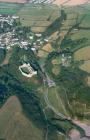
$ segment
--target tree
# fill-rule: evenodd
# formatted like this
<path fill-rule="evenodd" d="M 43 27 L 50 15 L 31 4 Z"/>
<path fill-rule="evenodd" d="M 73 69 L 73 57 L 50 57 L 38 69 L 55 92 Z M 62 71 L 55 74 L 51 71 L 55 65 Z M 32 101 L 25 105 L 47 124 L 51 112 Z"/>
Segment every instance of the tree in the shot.
<path fill-rule="evenodd" d="M 1 48 L 0 49 L 0 63 L 2 63 L 4 59 L 6 54 L 6 50 Z"/>

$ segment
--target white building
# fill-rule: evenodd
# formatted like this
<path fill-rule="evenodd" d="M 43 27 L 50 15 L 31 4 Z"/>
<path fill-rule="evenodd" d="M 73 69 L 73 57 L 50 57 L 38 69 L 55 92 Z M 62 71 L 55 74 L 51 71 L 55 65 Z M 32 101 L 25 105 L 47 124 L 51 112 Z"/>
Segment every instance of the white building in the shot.
<path fill-rule="evenodd" d="M 37 37 L 41 37 L 43 35 L 38 33 L 37 33 L 35 34 Z"/>
<path fill-rule="evenodd" d="M 24 63 L 23 65 L 19 66 L 19 69 L 23 76 L 25 76 L 29 78 L 30 78 L 38 73 L 36 72 L 38 71 L 34 71 L 34 70 L 28 62 L 28 64 Z M 27 69 L 28 73 L 27 74 L 24 70 L 24 68 Z"/>
<path fill-rule="evenodd" d="M 13 19 L 19 19 L 19 16 L 14 16 L 16 15 L 12 16 Z"/>

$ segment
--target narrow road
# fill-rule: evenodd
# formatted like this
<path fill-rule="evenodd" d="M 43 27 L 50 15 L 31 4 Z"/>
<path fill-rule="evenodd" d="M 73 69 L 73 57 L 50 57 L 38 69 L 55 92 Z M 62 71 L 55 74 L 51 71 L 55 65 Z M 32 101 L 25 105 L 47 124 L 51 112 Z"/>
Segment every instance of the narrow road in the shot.
<path fill-rule="evenodd" d="M 64 119 L 68 119 L 66 116 L 56 110 L 50 103 L 48 97 L 48 89 L 45 82 L 46 82 L 44 78 L 43 82 L 45 91 L 44 92 L 44 99 L 47 105 L 55 114 Z"/>

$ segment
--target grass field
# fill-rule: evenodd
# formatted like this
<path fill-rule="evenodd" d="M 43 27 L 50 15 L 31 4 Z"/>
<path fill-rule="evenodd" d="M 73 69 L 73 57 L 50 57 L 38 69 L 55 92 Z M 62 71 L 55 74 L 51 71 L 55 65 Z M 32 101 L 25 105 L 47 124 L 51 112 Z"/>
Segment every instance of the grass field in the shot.
<path fill-rule="evenodd" d="M 78 61 L 82 60 L 86 60 L 90 59 L 90 46 L 82 48 L 75 52 L 74 57 L 74 59 Z"/>
<path fill-rule="evenodd" d="M 21 9 L 18 13 L 18 14 L 20 17 L 21 22 L 23 26 L 30 26 L 35 27 L 39 26 L 37 27 L 42 27 L 44 28 L 50 25 L 59 15 L 59 8 L 58 10 L 57 6 L 41 5 L 26 4 L 25 3 L 24 8 Z M 46 19 L 50 18 L 48 17 L 51 16 L 49 21 Z"/>
<path fill-rule="evenodd" d="M 86 61 L 85 61 L 83 65 L 80 66 L 81 69 L 89 73 L 90 73 L 90 60 Z"/>
<path fill-rule="evenodd" d="M 89 25 L 90 21 L 90 13 L 89 8 L 90 10 L 90 4 L 82 6 L 75 6 L 74 8 L 72 7 L 65 7 L 65 10 L 67 14 L 67 20 L 63 23 L 62 30 L 66 30 L 71 28 L 73 25 L 78 24 L 79 24 L 79 28 L 80 26 L 79 30 L 74 30 L 74 27 L 72 30 L 69 35 L 69 36 L 72 40 L 73 41 L 78 42 L 76 41 L 80 40 L 84 38 L 88 40 L 87 41 L 83 43 L 83 47 L 84 46 L 87 45 L 89 45 L 90 43 L 90 23 Z M 77 49 L 81 47 L 82 47 L 82 44 L 77 44 L 76 47 Z"/>
<path fill-rule="evenodd" d="M 53 65 L 60 65 L 61 62 L 60 57 L 56 57 L 58 58 L 53 59 L 52 62 Z"/>
<path fill-rule="evenodd" d="M 12 14 L 10 15 L 15 14 L 22 8 L 23 4 L 9 3 L 0 2 L 0 14 Z"/>
<path fill-rule="evenodd" d="M 87 38 L 90 43 L 90 30 L 79 30 L 74 34 L 72 36 L 72 40 L 80 39 L 85 38 Z M 89 23 L 88 22 L 88 24 L 89 24 Z"/>
<path fill-rule="evenodd" d="M 80 21 L 80 26 L 83 27 L 90 27 L 90 24 L 88 24 L 90 21 L 90 4 L 84 4 L 86 5 L 75 6 L 74 8 L 72 7 L 68 7 L 70 8 L 66 7 L 66 12 L 72 14 L 72 13 L 76 13 L 79 23 Z M 73 17 L 74 17 L 74 16 L 73 15 Z M 83 17 L 83 18 L 82 19 L 82 17 Z"/>
<path fill-rule="evenodd" d="M 77 13 L 73 12 L 72 13 L 68 13 L 67 16 L 67 21 L 66 19 L 63 23 L 63 27 L 62 25 L 61 29 L 66 29 L 64 28 L 68 29 L 74 25 L 75 25 L 77 17 Z"/>
<path fill-rule="evenodd" d="M 86 105 L 87 104 L 81 104 L 81 103 L 74 100 L 72 104 L 72 108 L 74 108 L 73 113 L 76 114 L 81 114 L 81 115 L 87 112 Z"/>
<path fill-rule="evenodd" d="M 84 19 L 81 24 L 82 27 L 90 27 L 90 24 L 88 24 L 90 21 L 90 12 L 89 12 Z"/>
<path fill-rule="evenodd" d="M 26 0 L 0 0 L 0 2 L 5 2 L 18 3 L 24 3 L 28 1 Z"/>
<path fill-rule="evenodd" d="M 90 76 L 88 76 L 86 80 L 88 85 L 89 87 L 90 85 Z"/>
<path fill-rule="evenodd" d="M 58 58 L 53 59 L 51 62 L 53 66 L 52 69 L 52 73 L 57 76 L 59 73 L 60 75 L 60 66 L 61 62 L 60 57 L 56 57 Z"/>
<path fill-rule="evenodd" d="M 53 51 L 53 49 L 50 43 L 47 43 L 47 44 L 43 46 L 42 50 L 43 50 L 49 53 Z"/>
<path fill-rule="evenodd" d="M 53 74 L 58 75 L 60 72 L 60 66 L 58 65 L 54 65 L 56 66 L 53 66 L 52 70 Z"/>
<path fill-rule="evenodd" d="M 62 114 L 67 115 L 67 113 L 63 102 L 60 98 L 59 94 L 56 87 L 51 87 L 53 88 L 49 88 L 48 93 L 48 97 L 50 104 L 54 107 L 57 112 L 62 112 Z"/>
<path fill-rule="evenodd" d="M 33 123 L 26 118 L 22 112 L 22 107 L 17 97 L 15 96 L 13 96 L 9 98 L 5 104 L 0 110 L 0 138 L 5 138 L 7 140 L 44 140 L 43 135 L 43 134 L 42 130 L 38 129 Z"/>
<path fill-rule="evenodd" d="M 39 50 L 37 56 L 41 58 L 46 58 L 48 55 L 48 53 L 42 50 Z"/>

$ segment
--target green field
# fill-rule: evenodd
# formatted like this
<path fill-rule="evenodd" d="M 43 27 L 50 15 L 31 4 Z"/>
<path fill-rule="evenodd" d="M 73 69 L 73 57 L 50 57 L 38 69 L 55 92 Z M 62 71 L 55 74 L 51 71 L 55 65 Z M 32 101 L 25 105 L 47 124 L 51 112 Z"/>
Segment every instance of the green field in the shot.
<path fill-rule="evenodd" d="M 71 36 L 72 40 L 74 40 L 85 38 L 88 39 L 87 42 L 90 43 L 90 30 L 78 30 L 73 36 L 72 34 L 72 38 Z M 89 25 L 89 22 L 88 23 Z"/>
<path fill-rule="evenodd" d="M 38 46 L 37 37 L 35 42 L 34 38 L 28 50 L 22 49 L 18 46 L 14 46 L 11 51 L 12 52 L 7 53 L 6 57 L 0 70 L 0 104 L 1 108 L 0 113 L 0 138 L 5 138 L 5 140 L 63 140 L 65 136 L 58 135 L 58 132 L 65 134 L 73 127 L 68 120 L 69 116 L 72 119 L 76 118 L 80 119 L 84 117 L 84 113 L 88 113 L 88 108 L 90 108 L 90 102 L 89 98 L 90 94 L 90 88 L 86 82 L 87 76 L 89 76 L 90 70 L 90 30 L 86 28 L 89 27 L 89 12 L 80 7 L 70 8 L 64 9 L 67 16 L 66 20 L 61 17 L 59 19 L 60 12 L 57 6 L 45 5 L 20 4 L 1 3 L 0 7 L 0 12 L 4 14 L 14 14 L 20 16 L 21 26 L 16 25 L 17 29 L 22 31 L 22 33 L 27 41 L 30 35 L 36 36 L 32 33 L 31 34 L 31 29 L 35 31 L 38 30 L 38 32 L 44 31 L 45 28 L 47 33 L 50 28 L 50 34 L 45 36 L 43 34 L 40 39 L 43 43 L 45 38 L 46 37 L 56 36 L 56 39 L 53 37 L 52 41 L 49 41 L 49 44 L 40 43 L 41 47 L 37 47 L 36 52 L 31 51 L 31 47 L 34 47 L 33 42 Z M 37 76 L 30 78 L 23 76 L 19 70 L 19 66 L 24 63 L 30 63 L 33 69 L 37 71 Z M 48 80 L 47 76 L 55 82 L 55 86 L 51 87 L 48 86 Z M 82 20 L 78 28 L 84 28 L 82 29 L 77 29 L 75 25 L 77 21 L 78 24 L 85 13 L 86 15 L 84 20 Z M 64 59 L 70 64 L 65 66 L 61 64 L 63 64 Z M 26 68 L 22 70 L 27 73 L 28 73 Z M 61 116 L 63 115 L 68 119 L 62 120 L 65 118 Z M 79 14 L 78 21 L 77 18 L 78 13 Z M 87 39 L 83 42 L 84 38 Z M 28 28 L 29 25 L 32 28 Z M 18 37 L 22 38 L 22 35 Z M 55 26 L 52 25 L 54 22 Z M 53 34 L 56 33 L 56 35 Z"/>
<path fill-rule="evenodd" d="M 90 58 L 90 46 L 86 47 L 80 49 L 74 53 L 74 59 L 78 61 L 82 60 L 86 61 L 84 60 L 89 60 Z"/>
<path fill-rule="evenodd" d="M 51 24 L 59 15 L 59 8 L 58 10 L 57 6 L 41 5 L 25 4 L 23 8 L 19 11 L 17 15 L 20 16 L 20 19 L 23 26 L 31 26 L 38 27 L 36 26 L 41 27 L 42 27 L 44 28 Z M 46 20 L 50 17 L 49 16 L 51 16 L 50 19 L 50 21 Z"/>
<path fill-rule="evenodd" d="M 90 73 L 90 60 L 86 61 L 85 60 L 84 64 L 81 65 L 80 68 L 85 71 L 89 73 Z"/>
<path fill-rule="evenodd" d="M 64 103 L 60 97 L 59 93 L 58 92 L 56 87 L 51 87 L 53 88 L 49 88 L 48 93 L 48 99 L 50 103 L 55 109 L 57 112 L 63 112 L 61 113 L 67 116 L 68 115 L 64 105 Z"/>
<path fill-rule="evenodd" d="M 65 31 L 66 31 L 66 35 L 64 37 L 63 44 L 62 42 L 61 48 L 66 48 L 66 47 L 70 48 L 71 51 L 74 52 L 83 47 L 89 46 L 90 42 L 90 23 L 89 25 L 90 21 L 90 13 L 89 9 L 90 5 L 87 6 L 87 5 L 83 6 L 77 6 L 73 8 L 74 7 L 65 7 L 65 11 L 67 14 L 67 18 L 65 22 L 64 20 L 63 26 L 60 28 Z"/>
<path fill-rule="evenodd" d="M 6 3 L 0 2 L 0 14 L 11 14 L 9 15 L 15 14 L 22 8 L 23 4 L 18 4 L 10 3 Z"/>
<path fill-rule="evenodd" d="M 43 131 L 37 127 L 26 117 L 25 116 L 22 112 L 22 107 L 20 103 L 20 102 L 16 96 L 11 96 L 13 97 L 10 97 L 2 108 L 1 107 L 0 114 L 0 139 L 2 138 L 8 140 L 26 140 L 24 139 L 29 140 L 44 140 Z"/>
<path fill-rule="evenodd" d="M 89 73 L 90 73 L 90 46 L 82 48 L 75 52 L 74 57 L 75 61 L 82 61 L 83 59 L 83 63 L 84 64 L 80 65 L 80 69 L 81 69 Z"/>

